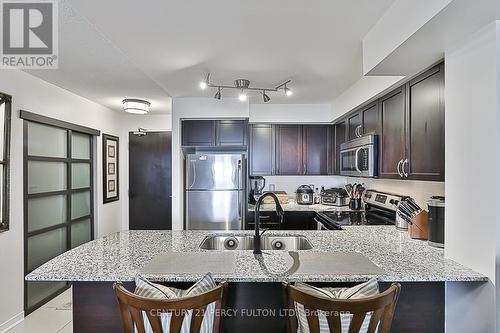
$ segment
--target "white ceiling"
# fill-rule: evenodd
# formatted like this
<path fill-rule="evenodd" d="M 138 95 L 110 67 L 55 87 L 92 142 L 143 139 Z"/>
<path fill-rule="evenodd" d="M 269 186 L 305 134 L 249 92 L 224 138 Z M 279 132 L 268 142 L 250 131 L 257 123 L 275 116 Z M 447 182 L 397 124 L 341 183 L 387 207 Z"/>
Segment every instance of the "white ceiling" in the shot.
<path fill-rule="evenodd" d="M 144 98 L 152 101 L 152 110 L 156 112 L 170 112 L 170 97 L 201 96 L 213 96 L 215 91 L 200 91 L 198 84 L 209 71 L 214 82 L 229 84 L 236 78 L 248 78 L 254 86 L 271 86 L 292 78 L 293 97 L 287 98 L 280 94 L 269 94 L 273 103 L 329 103 L 362 76 L 362 60 L 361 39 L 395 0 L 329 0 L 307 1 L 300 0 L 250 1 L 220 0 L 151 0 L 147 1 L 127 0 L 61 0 L 59 10 L 59 69 L 29 71 L 34 75 L 113 109 L 121 109 L 121 99 L 127 97 Z M 251 103 L 262 103 L 261 97 L 256 95 L 251 98 Z M 234 96 L 235 92 L 226 92 Z"/>

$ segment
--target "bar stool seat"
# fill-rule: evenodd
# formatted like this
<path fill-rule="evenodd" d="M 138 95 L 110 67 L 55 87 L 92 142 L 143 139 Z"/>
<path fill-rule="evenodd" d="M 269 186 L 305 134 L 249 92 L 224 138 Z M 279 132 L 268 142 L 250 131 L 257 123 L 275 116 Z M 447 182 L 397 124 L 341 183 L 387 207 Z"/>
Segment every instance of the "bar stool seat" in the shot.
<path fill-rule="evenodd" d="M 289 313 L 303 315 L 307 317 L 307 324 L 304 331 L 312 333 L 360 333 L 365 319 L 369 317 L 369 323 L 367 329 L 363 332 L 370 333 L 389 333 L 391 326 L 396 304 L 400 293 L 401 285 L 396 283 L 383 292 L 371 297 L 352 299 L 337 299 L 324 297 L 306 292 L 288 283 L 283 283 L 284 294 L 286 307 L 289 309 Z M 289 315 L 287 323 L 287 333 L 298 333 L 298 317 Z M 352 315 L 347 330 L 342 330 L 342 316 Z M 303 311 L 296 311 L 296 305 L 303 306 Z"/>
<path fill-rule="evenodd" d="M 153 333 L 200 333 L 204 316 L 214 316 L 212 333 L 218 333 L 221 331 L 221 318 L 218 314 L 224 305 L 224 299 L 228 284 L 225 281 L 213 289 L 201 294 L 181 298 L 171 299 L 162 299 L 143 297 L 128 291 L 119 281 L 113 286 L 119 305 L 123 328 L 124 333 L 134 333 L 134 325 L 138 333 L 146 333 L 146 326 L 143 318 L 146 317 L 152 329 Z M 162 323 L 162 317 L 170 316 L 170 324 L 168 329 L 164 330 Z M 214 313 L 207 313 L 207 306 L 215 302 L 215 309 Z M 190 318 L 189 325 L 183 325 L 185 317 Z"/>

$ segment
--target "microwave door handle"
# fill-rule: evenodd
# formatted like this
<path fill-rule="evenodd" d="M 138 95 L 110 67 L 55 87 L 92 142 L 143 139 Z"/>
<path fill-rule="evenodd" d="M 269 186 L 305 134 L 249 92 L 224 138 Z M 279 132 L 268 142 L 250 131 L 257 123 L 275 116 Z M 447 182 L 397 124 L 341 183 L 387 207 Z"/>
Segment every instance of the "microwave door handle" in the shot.
<path fill-rule="evenodd" d="M 358 162 L 359 164 L 359 153 L 362 149 L 363 148 L 358 148 L 357 150 L 356 148 L 355 155 L 355 168 L 359 173 L 363 173 L 362 172 L 359 167 Z"/>

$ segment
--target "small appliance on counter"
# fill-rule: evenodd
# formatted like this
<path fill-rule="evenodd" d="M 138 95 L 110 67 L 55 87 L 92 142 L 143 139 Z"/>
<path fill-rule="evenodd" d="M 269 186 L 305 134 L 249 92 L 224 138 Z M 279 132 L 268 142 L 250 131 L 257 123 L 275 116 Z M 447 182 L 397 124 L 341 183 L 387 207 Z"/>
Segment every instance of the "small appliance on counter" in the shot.
<path fill-rule="evenodd" d="M 445 197 L 439 196 L 433 196 L 427 203 L 429 212 L 428 225 L 428 244 L 435 247 L 444 247 L 444 236 L 445 214 Z"/>
<path fill-rule="evenodd" d="M 296 198 L 297 204 L 306 205 L 312 205 L 314 202 L 314 190 L 308 185 L 302 185 L 297 189 L 296 194 Z"/>
<path fill-rule="evenodd" d="M 250 176 L 249 179 L 250 187 L 248 200 L 249 204 L 255 204 L 259 197 L 263 194 L 263 190 L 265 186 L 266 182 L 264 177 L 260 176 Z"/>
<path fill-rule="evenodd" d="M 325 205 L 335 206 L 338 207 L 345 206 L 349 205 L 349 196 L 345 189 L 343 188 L 331 188 L 329 189 L 323 189 L 320 194 L 321 198 L 321 203 Z"/>

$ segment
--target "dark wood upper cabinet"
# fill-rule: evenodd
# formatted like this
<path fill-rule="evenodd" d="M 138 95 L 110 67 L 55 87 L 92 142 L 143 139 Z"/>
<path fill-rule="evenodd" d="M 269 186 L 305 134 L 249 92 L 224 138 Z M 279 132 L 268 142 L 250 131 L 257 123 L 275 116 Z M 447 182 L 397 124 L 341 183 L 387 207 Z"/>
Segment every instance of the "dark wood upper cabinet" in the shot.
<path fill-rule="evenodd" d="M 215 141 L 215 134 L 216 120 L 182 120 L 182 146 L 214 146 L 216 142 Z"/>
<path fill-rule="evenodd" d="M 439 65 L 426 72 L 409 82 L 408 87 L 409 104 L 408 121 L 408 144 L 407 161 L 404 166 L 404 172 L 409 175 L 406 178 L 420 180 L 431 180 L 440 181 L 444 180 L 444 168 L 445 164 L 444 157 L 445 153 L 444 130 L 445 125 L 444 104 L 444 65 Z"/>
<path fill-rule="evenodd" d="M 405 122 L 406 118 L 405 97 L 405 87 L 401 87 L 381 98 L 380 103 L 382 123 L 380 142 L 380 155 L 379 172 L 381 178 L 402 178 L 400 173 L 401 167 L 406 155 L 406 139 Z"/>
<path fill-rule="evenodd" d="M 360 112 L 355 112 L 355 113 L 349 116 L 348 116 L 347 120 L 348 134 L 348 140 L 351 140 L 361 136 L 362 134 L 362 116 Z"/>
<path fill-rule="evenodd" d="M 380 134 L 381 130 L 381 119 L 380 115 L 378 102 L 375 102 L 361 109 L 360 113 L 362 117 L 362 123 L 363 121 L 361 133 L 362 135 L 367 134 Z"/>
<path fill-rule="evenodd" d="M 274 145 L 275 147 L 274 138 L 274 125 L 268 124 L 253 124 L 249 126 L 250 136 L 250 144 L 249 151 L 250 161 L 249 171 L 250 175 L 274 175 Z"/>
<path fill-rule="evenodd" d="M 280 125 L 276 125 L 276 174 L 281 175 L 299 175 L 303 173 L 302 156 L 302 129 L 301 125 Z"/>
<path fill-rule="evenodd" d="M 247 135 L 247 130 L 248 122 L 245 120 L 218 120 L 217 123 L 217 132 L 216 130 L 217 144 L 219 146 L 242 146 L 246 145 Z"/>
<path fill-rule="evenodd" d="M 335 125 L 335 133 L 334 148 L 335 160 L 335 164 L 333 167 L 333 174 L 335 175 L 339 175 L 340 173 L 340 165 L 339 167 L 340 159 L 340 145 L 345 142 L 346 142 L 347 136 L 346 125 L 346 121 L 342 121 L 336 124 Z"/>
<path fill-rule="evenodd" d="M 303 142 L 302 148 L 303 150 L 303 174 L 308 175 L 327 175 L 329 171 L 329 162 L 331 159 L 330 140 L 330 126 L 326 125 L 304 125 L 302 130 Z"/>

